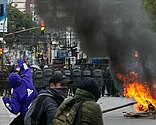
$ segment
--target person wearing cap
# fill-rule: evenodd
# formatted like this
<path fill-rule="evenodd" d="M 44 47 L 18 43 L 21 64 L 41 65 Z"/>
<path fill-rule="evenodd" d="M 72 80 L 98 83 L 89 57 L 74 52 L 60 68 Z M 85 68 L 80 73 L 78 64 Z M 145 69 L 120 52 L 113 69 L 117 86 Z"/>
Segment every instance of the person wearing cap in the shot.
<path fill-rule="evenodd" d="M 38 96 L 32 103 L 32 104 L 29 109 L 25 116 L 24 121 L 25 125 L 33 125 L 31 124 L 38 125 L 51 125 L 53 119 L 56 113 L 58 108 L 60 105 L 64 100 L 67 96 L 67 91 L 68 85 L 72 83 L 73 82 L 69 79 L 67 79 L 67 77 L 60 72 L 55 72 L 52 76 L 49 81 L 49 88 L 48 86 L 45 90 L 41 90 Z"/>

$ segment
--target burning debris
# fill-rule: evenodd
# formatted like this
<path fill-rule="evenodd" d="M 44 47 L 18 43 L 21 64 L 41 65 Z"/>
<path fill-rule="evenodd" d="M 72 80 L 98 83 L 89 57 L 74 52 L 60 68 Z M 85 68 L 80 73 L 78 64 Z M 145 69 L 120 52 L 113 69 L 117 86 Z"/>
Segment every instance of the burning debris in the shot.
<path fill-rule="evenodd" d="M 145 118 L 152 119 L 156 119 L 156 112 L 146 112 L 136 113 L 132 112 L 126 113 L 128 112 L 122 112 L 124 113 L 124 117 L 129 118 Z"/>
<path fill-rule="evenodd" d="M 124 96 L 128 98 L 132 98 L 136 101 L 123 105 L 119 106 L 105 110 L 102 111 L 102 113 L 106 113 L 112 111 L 129 106 L 134 105 L 135 105 L 135 108 L 136 112 L 123 112 L 124 114 L 123 116 L 127 118 L 141 118 L 156 119 L 156 102 L 155 97 L 152 96 L 149 88 L 147 83 L 141 83 L 138 79 L 138 74 L 134 72 L 130 72 L 130 73 L 126 75 L 126 76 L 120 73 L 119 72 L 116 76 L 122 81 L 123 81 L 124 91 Z M 154 85 L 153 88 L 156 88 Z"/>
<path fill-rule="evenodd" d="M 127 113 L 123 116 L 125 117 L 136 118 L 140 117 L 153 118 L 155 119 L 156 115 L 156 94 L 154 97 L 153 95 L 150 88 L 148 83 L 146 82 L 144 82 L 144 83 L 138 80 L 138 74 L 133 72 L 128 73 L 130 74 L 124 75 L 120 73 L 119 72 L 116 76 L 123 82 L 123 91 L 124 96 L 128 98 L 132 98 L 136 100 L 136 102 L 135 109 L 137 113 L 131 112 L 129 113 L 125 112 L 123 113 Z M 156 90 L 154 86 L 152 87 Z"/>

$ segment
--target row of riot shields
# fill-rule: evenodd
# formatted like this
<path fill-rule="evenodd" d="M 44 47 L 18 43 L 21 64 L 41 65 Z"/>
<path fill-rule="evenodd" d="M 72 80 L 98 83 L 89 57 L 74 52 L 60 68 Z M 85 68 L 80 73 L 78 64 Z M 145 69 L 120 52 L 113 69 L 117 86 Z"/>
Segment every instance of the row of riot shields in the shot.
<path fill-rule="evenodd" d="M 52 76 L 54 71 L 52 69 L 46 68 L 48 69 L 39 70 L 35 70 L 37 71 L 33 72 L 33 81 L 35 88 L 36 86 L 37 91 L 41 91 L 39 90 L 43 89 L 49 85 L 49 80 L 51 76 Z"/>
<path fill-rule="evenodd" d="M 85 78 L 90 77 L 94 78 L 97 82 L 101 90 L 101 95 L 104 96 L 104 95 L 111 96 L 120 96 L 119 92 L 115 86 L 114 81 L 110 72 L 110 70 L 106 69 L 107 70 L 97 69 L 92 70 L 88 69 L 83 69 L 85 70 L 77 69 L 69 70 L 65 69 L 67 70 L 63 70 L 64 74 L 69 78 L 72 79 L 73 83 L 72 87 L 70 87 L 69 91 L 69 95 L 75 94 L 75 91 L 77 87 L 78 87 L 80 82 Z"/>
<path fill-rule="evenodd" d="M 85 78 L 90 77 L 94 78 L 97 82 L 100 88 L 101 88 L 101 92 L 102 96 L 106 95 L 111 96 L 115 96 L 118 91 L 115 87 L 114 85 L 114 81 L 111 76 L 110 72 L 99 69 L 89 70 L 91 69 L 82 69 L 84 70 L 78 69 L 71 69 L 73 70 L 66 69 L 62 69 L 64 70 L 60 70 L 65 76 L 73 81 L 73 83 L 69 88 L 68 94 L 70 95 L 74 95 L 75 93 L 76 88 L 78 87 L 81 81 Z M 49 84 L 49 80 L 50 78 L 56 70 L 48 68 L 45 69 L 41 70 L 38 70 L 33 73 L 33 79 L 34 85 L 38 91 L 48 86 Z"/>
<path fill-rule="evenodd" d="M 76 88 L 78 87 L 80 83 L 84 78 L 91 77 L 95 78 L 97 80 L 99 87 L 100 85 L 100 87 L 102 91 L 102 87 L 104 83 L 103 74 L 102 70 L 100 69 L 96 69 L 92 71 L 93 70 L 86 69 L 82 70 L 78 69 L 75 69 L 71 70 L 66 70 L 62 71 L 64 72 L 64 76 L 65 74 L 68 78 L 72 79 L 73 83 L 71 88 L 70 86 L 69 93 L 67 94 L 72 95 L 76 94 L 75 93 Z"/>

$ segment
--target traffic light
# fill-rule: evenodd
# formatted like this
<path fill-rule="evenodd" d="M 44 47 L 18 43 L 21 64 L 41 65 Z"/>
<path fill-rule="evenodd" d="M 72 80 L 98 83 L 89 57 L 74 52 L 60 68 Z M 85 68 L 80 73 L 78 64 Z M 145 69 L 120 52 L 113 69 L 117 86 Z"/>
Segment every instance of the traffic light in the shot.
<path fill-rule="evenodd" d="M 0 49 L 0 55 L 4 54 L 3 53 L 3 49 L 1 47 Z"/>
<path fill-rule="evenodd" d="M 134 51 L 134 57 L 137 58 L 138 58 L 139 54 L 139 52 L 138 51 Z"/>
<path fill-rule="evenodd" d="M 42 23 L 40 27 L 41 33 L 44 33 L 45 29 L 45 25 Z"/>

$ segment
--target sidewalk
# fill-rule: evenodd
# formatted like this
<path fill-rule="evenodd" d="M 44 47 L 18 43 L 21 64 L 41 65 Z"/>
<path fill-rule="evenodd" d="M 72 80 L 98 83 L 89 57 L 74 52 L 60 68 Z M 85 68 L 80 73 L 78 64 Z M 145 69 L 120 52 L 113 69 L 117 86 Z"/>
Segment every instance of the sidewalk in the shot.
<path fill-rule="evenodd" d="M 15 115 L 12 114 L 7 110 L 2 101 L 2 96 L 0 96 L 0 125 L 9 125 L 9 124 L 15 116 Z"/>

